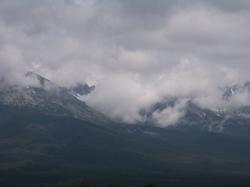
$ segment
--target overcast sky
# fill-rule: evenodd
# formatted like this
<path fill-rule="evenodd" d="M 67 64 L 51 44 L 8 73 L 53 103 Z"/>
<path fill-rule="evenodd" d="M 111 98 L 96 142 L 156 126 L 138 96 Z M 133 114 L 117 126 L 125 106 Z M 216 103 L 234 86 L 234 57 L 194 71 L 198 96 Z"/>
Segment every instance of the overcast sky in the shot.
<path fill-rule="evenodd" d="M 69 86 L 79 82 L 85 82 L 96 85 L 96 90 L 87 97 L 83 98 L 87 103 L 112 117 L 121 119 L 131 123 L 142 120 L 139 111 L 167 97 L 176 96 L 186 98 L 194 98 L 200 105 L 211 108 L 221 107 L 220 88 L 226 85 L 230 85 L 250 80 L 249 70 L 250 66 L 250 0 L 244 0 L 107 0 L 44 0 L 40 1 L 28 0 L 0 0 L 0 75 L 9 81 L 21 83 L 24 72 L 31 71 L 37 72 L 62 86 Z M 172 123 L 182 115 L 184 105 L 182 101 L 179 106 L 163 113 L 163 119 Z M 243 103 L 250 98 L 245 95 L 237 100 Z M 169 119 L 168 112 L 177 113 Z M 158 119 L 162 119 L 161 114 L 154 114 Z"/>

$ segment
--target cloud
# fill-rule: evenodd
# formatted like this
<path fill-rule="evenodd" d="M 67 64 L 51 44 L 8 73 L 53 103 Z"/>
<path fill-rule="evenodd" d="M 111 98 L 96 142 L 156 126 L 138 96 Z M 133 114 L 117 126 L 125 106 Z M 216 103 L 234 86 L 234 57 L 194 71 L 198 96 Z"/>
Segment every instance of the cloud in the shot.
<path fill-rule="evenodd" d="M 193 0 L 157 0 L 153 2 L 149 0 L 110 0 L 109 2 L 101 0 L 73 0 L 53 1 L 49 0 L 39 1 L 25 0 L 21 2 L 16 0 L 11 1 L 4 0 L 0 1 L 0 76 L 19 84 L 28 84 L 22 77 L 28 71 L 35 71 L 62 86 L 69 86 L 79 82 L 85 82 L 96 85 L 95 91 L 83 99 L 91 106 L 114 118 L 132 123 L 145 120 L 139 113 L 142 109 L 146 108 L 168 97 L 178 96 L 184 98 L 190 98 L 200 106 L 212 109 L 227 106 L 221 98 L 222 87 L 249 80 L 250 38 L 249 30 L 250 6 L 249 2 L 245 0 L 235 1 L 221 0 L 217 1 Z M 181 116 L 184 110 L 177 107 L 169 109 L 164 112 L 153 114 L 158 119 L 170 120 L 165 124 L 170 124 Z M 231 105 L 240 105 L 245 102 L 247 97 L 243 95 L 233 99 Z"/>
<path fill-rule="evenodd" d="M 113 77 L 108 77 L 99 84 L 97 85 L 95 90 L 90 94 L 86 97 L 83 98 L 87 103 L 103 112 L 108 114 L 115 119 L 125 121 L 131 123 L 137 122 L 142 120 L 138 110 L 149 107 L 152 103 L 157 102 L 158 96 L 156 91 L 149 86 L 144 84 L 137 75 L 133 74 L 123 74 L 119 73 L 111 76 Z"/>
<path fill-rule="evenodd" d="M 184 117 L 186 111 L 185 110 L 185 109 L 187 102 L 185 99 L 177 102 L 174 106 L 170 106 L 161 111 L 158 110 L 153 113 L 152 115 L 152 119 L 155 120 L 156 124 L 160 127 L 166 127 L 171 125 L 175 125 L 182 117 Z"/>

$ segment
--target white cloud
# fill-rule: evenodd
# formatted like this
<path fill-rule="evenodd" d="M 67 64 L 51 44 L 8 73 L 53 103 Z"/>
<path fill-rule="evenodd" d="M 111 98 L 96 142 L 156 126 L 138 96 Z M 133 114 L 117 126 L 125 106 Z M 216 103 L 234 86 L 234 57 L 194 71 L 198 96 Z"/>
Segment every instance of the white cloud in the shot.
<path fill-rule="evenodd" d="M 87 103 L 114 118 L 133 123 L 144 119 L 138 114 L 140 110 L 149 107 L 165 98 L 176 96 L 184 98 L 191 98 L 202 107 L 213 108 L 228 107 L 221 99 L 221 87 L 250 80 L 249 72 L 250 46 L 249 22 L 250 12 L 248 1 L 240 1 L 238 4 L 232 1 L 219 1 L 225 3 L 220 3 L 216 1 L 200 1 L 192 0 L 190 4 L 185 1 L 159 0 L 155 2 L 138 0 L 134 1 L 112 1 L 106 2 L 99 0 L 78 1 L 73 0 L 61 1 L 37 1 L 25 0 L 21 2 L 16 0 L 12 1 L 2 0 L 0 4 L 0 75 L 12 82 L 26 82 L 20 77 L 27 71 L 35 71 L 45 76 L 60 85 L 71 85 L 77 82 L 87 82 L 91 84 L 96 84 L 96 90 L 86 98 L 83 98 Z M 177 108 L 167 109 L 164 113 L 154 114 L 157 118 L 171 121 L 175 121 L 183 113 Z M 232 98 L 231 105 L 240 105 L 247 101 L 248 96 L 243 95 Z M 177 115 L 168 115 L 170 111 Z M 167 116 L 163 119 L 163 114 Z"/>
<path fill-rule="evenodd" d="M 162 111 L 160 111 L 158 110 L 153 113 L 153 119 L 155 120 L 159 127 L 166 127 L 171 125 L 175 125 L 185 114 L 185 109 L 186 101 L 184 100 L 178 101 L 174 106 L 170 106 L 165 109 Z"/>

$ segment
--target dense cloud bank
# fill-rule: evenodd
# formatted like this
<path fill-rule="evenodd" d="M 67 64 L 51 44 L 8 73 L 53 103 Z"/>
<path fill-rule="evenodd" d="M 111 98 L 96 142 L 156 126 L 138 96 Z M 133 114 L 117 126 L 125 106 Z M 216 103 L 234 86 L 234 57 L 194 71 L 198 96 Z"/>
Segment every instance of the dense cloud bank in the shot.
<path fill-rule="evenodd" d="M 250 66 L 249 60 L 250 54 L 250 3 L 246 0 L 231 1 L 227 0 L 155 0 L 112 0 L 108 1 L 100 0 L 60 0 L 56 1 L 48 0 L 41 1 L 23 0 L 1 0 L 0 5 L 0 76 L 13 83 L 28 84 L 22 76 L 28 71 L 34 71 L 63 86 L 70 86 L 80 82 L 85 82 L 96 85 L 96 89 L 90 94 L 82 98 L 90 105 L 114 118 L 132 123 L 144 120 L 139 111 L 169 97 L 177 97 L 182 98 L 178 105 L 152 116 L 160 123 L 173 124 L 185 113 L 185 103 L 187 99 L 191 99 L 201 106 L 213 109 L 244 105 L 249 101 L 249 96 L 245 92 L 238 95 L 226 104 L 221 98 L 223 87 L 250 80 L 248 70 Z"/>

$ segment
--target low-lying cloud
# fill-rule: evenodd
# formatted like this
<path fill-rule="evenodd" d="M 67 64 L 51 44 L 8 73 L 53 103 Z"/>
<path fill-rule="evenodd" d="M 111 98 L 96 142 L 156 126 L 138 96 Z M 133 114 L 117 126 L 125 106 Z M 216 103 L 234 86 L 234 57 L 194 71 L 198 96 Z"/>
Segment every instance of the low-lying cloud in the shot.
<path fill-rule="evenodd" d="M 113 0 L 108 2 L 100 0 L 93 0 L 33 1 L 29 0 L 15 1 L 2 0 L 0 4 L 0 75 L 11 82 L 21 84 L 27 84 L 26 80 L 21 77 L 28 71 L 37 72 L 62 86 L 68 86 L 81 82 L 85 82 L 96 85 L 96 89 L 90 94 L 82 99 L 91 106 L 114 118 L 131 123 L 140 122 L 145 119 L 140 114 L 141 110 L 147 108 L 160 101 L 169 97 L 179 97 L 192 100 L 201 106 L 212 109 L 239 106 L 248 102 L 248 93 L 243 93 L 232 98 L 229 104 L 222 100 L 222 88 L 226 86 L 244 82 L 250 79 L 248 71 L 250 55 L 250 36 L 249 31 L 250 5 L 247 0 L 235 1 L 222 0 L 218 1 L 192 0 L 188 1 L 158 0 L 153 2 L 149 0 L 135 0 L 131 1 Z M 174 123 L 183 115 L 185 106 L 182 104 L 152 115 L 162 125 L 168 125 Z"/>
<path fill-rule="evenodd" d="M 153 113 L 152 117 L 155 122 L 159 125 L 158 126 L 162 127 L 166 127 L 167 126 L 176 124 L 183 116 L 184 118 L 184 116 L 186 112 L 185 110 L 187 102 L 185 99 L 177 102 L 174 106 L 170 106 L 166 108 L 161 111 L 158 110 Z"/>

